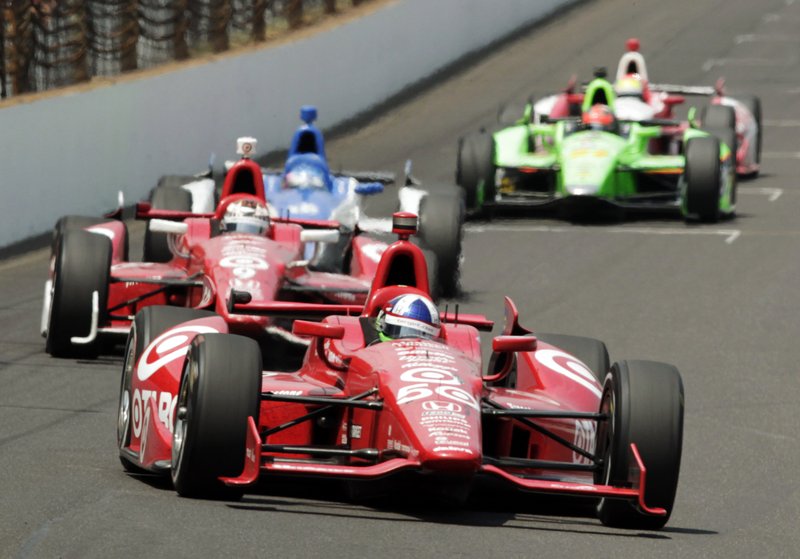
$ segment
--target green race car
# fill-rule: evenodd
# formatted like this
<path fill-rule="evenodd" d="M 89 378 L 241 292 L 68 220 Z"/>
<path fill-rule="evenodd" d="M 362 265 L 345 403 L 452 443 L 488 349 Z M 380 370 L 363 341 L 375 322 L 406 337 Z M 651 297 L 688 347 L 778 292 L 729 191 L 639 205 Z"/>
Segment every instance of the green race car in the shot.
<path fill-rule="evenodd" d="M 714 222 L 735 212 L 736 177 L 734 160 L 724 132 L 705 131 L 694 126 L 692 110 L 688 121 L 620 122 L 613 118 L 614 93 L 610 83 L 601 78 L 590 83 L 585 94 L 582 117 L 566 117 L 538 123 L 534 121 L 532 101 L 525 106 L 522 117 L 514 124 L 493 134 L 483 131 L 462 138 L 459 143 L 456 181 L 465 191 L 468 209 L 474 214 L 491 213 L 496 207 L 558 207 L 571 215 L 585 215 L 605 206 L 620 209 L 655 210 L 674 210 L 687 219 Z M 608 112 L 603 123 L 587 120 L 587 114 Z"/>

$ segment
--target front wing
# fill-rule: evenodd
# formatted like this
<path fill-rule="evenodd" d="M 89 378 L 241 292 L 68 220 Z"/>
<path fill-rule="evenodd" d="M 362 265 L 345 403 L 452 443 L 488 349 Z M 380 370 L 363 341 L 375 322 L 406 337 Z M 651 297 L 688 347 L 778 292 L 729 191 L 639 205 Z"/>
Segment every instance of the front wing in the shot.
<path fill-rule="evenodd" d="M 242 474 L 236 477 L 224 477 L 220 480 L 230 486 L 246 486 L 254 484 L 262 472 L 308 476 L 317 476 L 348 479 L 377 479 L 396 473 L 421 469 L 420 462 L 410 458 L 398 457 L 368 465 L 358 466 L 298 460 L 265 460 L 262 441 L 254 419 L 249 417 L 245 463 Z M 518 476 L 492 464 L 483 463 L 477 473 L 502 479 L 522 490 L 535 493 L 584 497 L 620 499 L 632 501 L 642 513 L 661 516 L 667 514 L 665 509 L 646 505 L 646 489 L 647 471 L 635 444 L 631 444 L 630 451 L 636 465 L 629 473 L 627 487 L 533 478 Z M 303 449 L 293 448 L 296 453 Z"/>

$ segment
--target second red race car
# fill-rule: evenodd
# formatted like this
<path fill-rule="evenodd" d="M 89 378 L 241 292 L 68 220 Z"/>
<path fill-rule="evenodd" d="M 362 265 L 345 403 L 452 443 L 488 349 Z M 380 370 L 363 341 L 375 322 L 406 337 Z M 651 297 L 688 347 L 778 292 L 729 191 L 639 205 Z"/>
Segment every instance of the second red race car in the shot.
<path fill-rule="evenodd" d="M 187 217 L 187 212 L 152 210 L 144 203 L 139 205 L 139 218 L 150 219 L 150 228 L 169 234 L 173 258 L 165 263 L 129 261 L 127 229 L 124 222 L 106 218 L 66 217 L 58 222 L 54 234 L 49 278 L 45 287 L 41 329 L 47 352 L 54 356 L 93 356 L 99 351 L 104 340 L 125 340 L 136 312 L 149 305 L 168 305 L 213 311 L 225 317 L 234 331 L 245 330 L 294 341 L 286 323 L 274 318 L 261 317 L 256 323 L 229 312 L 227 298 L 232 290 L 246 290 L 255 301 L 275 303 L 298 301 L 321 303 L 329 306 L 364 302 L 385 243 L 361 235 L 354 240 L 348 274 L 315 271 L 304 257 L 305 243 L 335 243 L 339 237 L 338 222 L 284 218 L 273 215 L 260 197 L 247 194 L 232 194 L 222 200 L 215 214 L 198 217 Z"/>
<path fill-rule="evenodd" d="M 125 468 L 169 475 L 180 496 L 236 498 L 260 479 L 283 476 L 337 478 L 363 488 L 384 479 L 397 491 L 404 479 L 419 491 L 462 501 L 480 477 L 491 477 L 523 492 L 596 498 L 598 516 L 605 525 L 656 530 L 665 524 L 672 511 L 678 481 L 683 433 L 683 386 L 676 367 L 652 361 L 620 361 L 611 365 L 603 342 L 574 336 L 533 333 L 520 325 L 515 305 L 507 298 L 505 329 L 492 340 L 493 356 L 484 364 L 478 333 L 493 327 L 485 316 L 440 312 L 432 303 L 424 256 L 407 238 L 416 230 L 416 215 L 401 212 L 394 217 L 394 230 L 400 237 L 382 255 L 365 305 L 339 306 L 334 315 L 317 306 L 300 303 L 281 309 L 236 289 L 227 297 L 229 314 L 249 317 L 287 312 L 295 317 L 318 315 L 322 322 L 295 320 L 292 333 L 310 341 L 301 366 L 291 373 L 272 369 L 272 347 L 231 332 L 230 321 L 219 315 L 184 315 L 185 309 L 149 306 L 138 314 L 130 334 L 121 381 L 118 420 L 119 455 Z"/>

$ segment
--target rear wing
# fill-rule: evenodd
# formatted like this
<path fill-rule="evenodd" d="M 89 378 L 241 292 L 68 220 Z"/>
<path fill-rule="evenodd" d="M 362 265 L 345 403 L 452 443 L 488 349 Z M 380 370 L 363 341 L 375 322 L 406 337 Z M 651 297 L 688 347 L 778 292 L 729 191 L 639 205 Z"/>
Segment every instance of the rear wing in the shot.
<path fill-rule="evenodd" d="M 721 94 L 721 86 L 688 86 L 672 84 L 658 84 L 652 83 L 648 85 L 652 91 L 664 92 L 670 94 L 701 96 L 712 96 L 716 94 Z"/>
<path fill-rule="evenodd" d="M 375 182 L 387 185 L 394 184 L 397 180 L 396 174 L 392 172 L 384 171 L 341 170 L 336 171 L 331 171 L 331 175 L 338 178 L 352 178 L 359 182 L 367 183 L 368 182 Z M 285 170 L 283 167 L 262 167 L 261 169 L 263 174 L 274 175 L 282 175 Z M 226 166 L 233 162 L 226 161 Z"/>
<path fill-rule="evenodd" d="M 208 219 L 217 217 L 215 213 L 195 213 L 188 211 L 171 210 L 161 209 L 153 209 L 149 202 L 139 202 L 136 206 L 136 219 L 146 220 L 155 219 L 159 219 L 175 221 L 182 221 L 188 218 L 206 218 Z M 299 225 L 304 228 L 311 229 L 340 229 L 341 225 L 340 222 L 333 220 L 323 220 L 273 216 L 269 219 L 276 223 L 286 223 Z"/>

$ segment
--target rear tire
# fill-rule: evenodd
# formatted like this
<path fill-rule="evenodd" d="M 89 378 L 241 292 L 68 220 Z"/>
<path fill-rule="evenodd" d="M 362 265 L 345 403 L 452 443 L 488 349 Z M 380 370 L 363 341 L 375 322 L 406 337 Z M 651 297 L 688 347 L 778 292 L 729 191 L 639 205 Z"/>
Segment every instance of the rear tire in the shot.
<path fill-rule="evenodd" d="M 660 507 L 667 510 L 666 516 L 651 516 L 640 513 L 632 502 L 605 498 L 600 500 L 597 509 L 598 517 L 604 525 L 623 528 L 656 530 L 663 527 L 671 515 L 678 483 L 682 446 L 684 406 L 684 393 L 680 374 L 673 365 L 649 361 L 623 361 L 614 364 L 605 380 L 600 412 L 610 415 L 610 420 L 598 423 L 596 454 L 603 460 L 603 470 L 595 474 L 595 482 L 608 485 L 622 486 L 627 483 L 629 470 L 634 464 L 630 451 L 631 442 L 636 444 L 647 472 L 644 500 L 648 507 Z"/>
<path fill-rule="evenodd" d="M 169 329 L 181 323 L 200 318 L 215 316 L 213 312 L 189 308 L 162 306 L 151 306 L 143 309 L 137 313 L 128 336 L 125 350 L 118 407 L 117 444 L 120 451 L 120 460 L 126 471 L 137 473 L 144 471 L 130 460 L 123 451 L 130 444 L 131 428 L 132 376 L 137 360 L 147 346 L 160 335 Z"/>
<path fill-rule="evenodd" d="M 202 498 L 241 498 L 242 489 L 225 486 L 218 478 L 222 476 L 237 476 L 242 472 L 245 458 L 248 416 L 258 420 L 262 366 L 259 346 L 254 340 L 240 336 L 227 334 L 200 334 L 193 340 L 186 359 L 179 390 L 173 439 L 171 478 L 180 496 Z"/>
<path fill-rule="evenodd" d="M 562 334 L 536 333 L 537 339 L 561 349 L 577 358 L 587 366 L 601 385 L 602 385 L 611 365 L 607 348 L 604 342 L 591 338 Z"/>
<path fill-rule="evenodd" d="M 151 199 L 151 208 L 158 210 L 172 210 L 189 212 L 192 208 L 192 198 L 190 192 L 173 186 L 159 186 L 154 189 Z M 143 251 L 143 262 L 169 262 L 173 256 L 169 248 L 168 239 L 168 234 L 151 231 L 148 221 L 145 232 Z"/>
<path fill-rule="evenodd" d="M 98 349 L 97 340 L 89 344 L 75 346 L 70 339 L 75 336 L 87 336 L 90 332 L 92 320 L 92 299 L 94 290 L 98 292 L 98 324 L 102 324 L 106 316 L 111 257 L 111 242 L 107 237 L 78 229 L 65 229 L 57 240 L 56 244 L 46 342 L 46 351 L 54 357 L 95 357 Z"/>
<path fill-rule="evenodd" d="M 444 297 L 455 297 L 459 291 L 460 269 L 462 250 L 463 227 L 465 210 L 461 193 L 454 189 L 445 191 L 441 190 L 424 196 L 420 202 L 419 219 L 419 235 L 422 245 L 429 249 L 435 254 L 437 263 L 437 284 L 440 294 Z"/>
<path fill-rule="evenodd" d="M 466 197 L 466 206 L 469 211 L 476 213 L 482 211 L 484 201 L 493 200 L 495 196 L 495 182 L 494 141 L 492 135 L 485 132 L 477 132 L 469 135 L 459 140 L 456 176 L 456 183 L 464 189 Z"/>
<path fill-rule="evenodd" d="M 685 159 L 685 175 L 686 189 L 684 195 L 684 212 L 687 217 L 694 217 L 703 222 L 713 223 L 719 220 L 721 169 L 719 157 L 719 140 L 712 136 L 693 138 L 687 143 Z"/>

